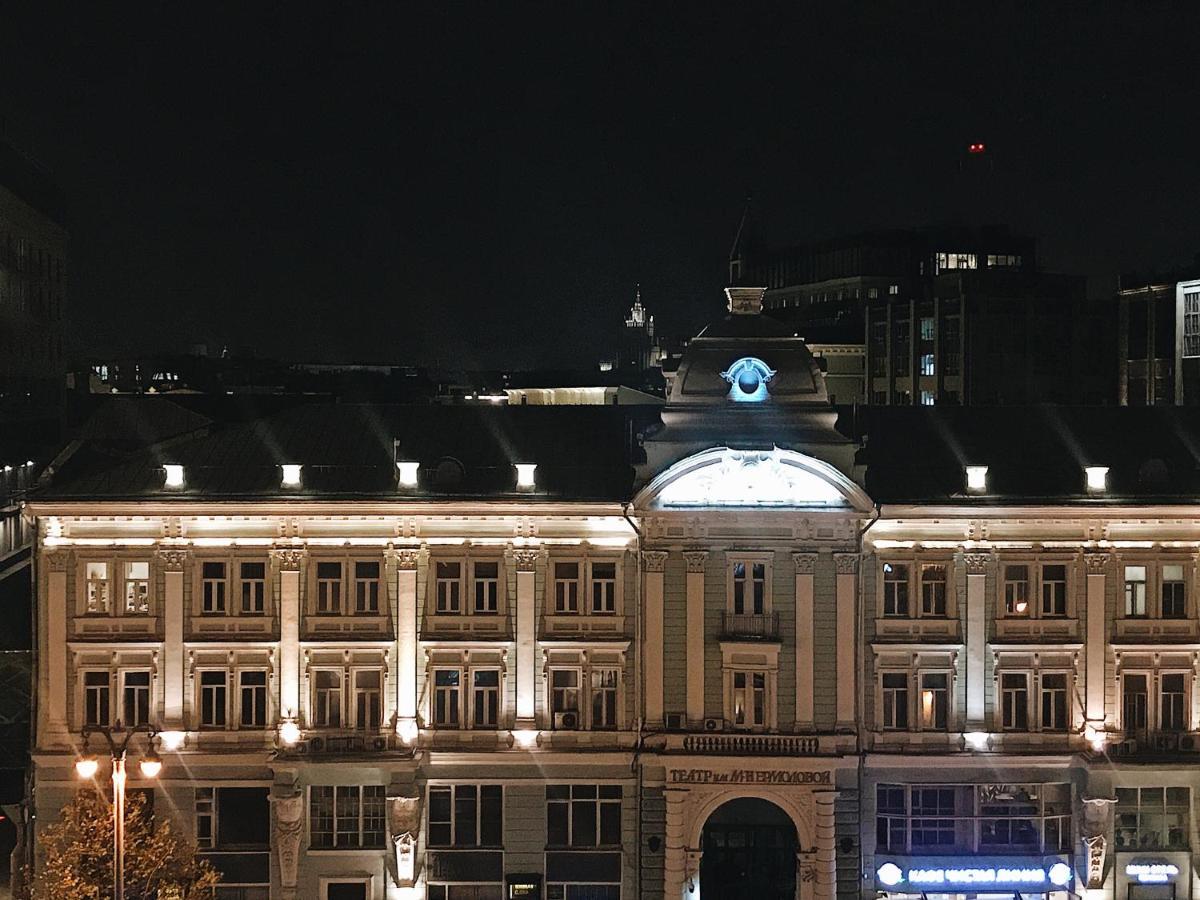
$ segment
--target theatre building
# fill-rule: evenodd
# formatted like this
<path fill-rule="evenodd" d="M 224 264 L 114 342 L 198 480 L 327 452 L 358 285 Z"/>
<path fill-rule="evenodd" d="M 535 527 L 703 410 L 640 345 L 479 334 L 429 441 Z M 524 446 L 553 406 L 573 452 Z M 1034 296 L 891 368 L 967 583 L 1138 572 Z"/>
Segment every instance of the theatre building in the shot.
<path fill-rule="evenodd" d="M 76 760 L 98 754 L 95 788 L 109 790 L 109 749 L 96 728 L 153 727 L 130 741 L 129 780 L 223 872 L 222 900 L 740 898 L 1084 896 L 1092 900 L 1192 900 L 1200 716 L 1195 504 L 1200 423 L 1183 410 L 895 408 L 837 414 L 805 344 L 761 311 L 761 289 L 730 288 L 727 313 L 689 344 L 664 407 L 305 407 L 154 448 L 144 456 L 106 465 L 85 454 L 63 461 L 26 509 L 37 532 L 37 698 L 31 842 L 80 788 Z M 146 779 L 136 764 L 155 749 L 162 771 Z"/>

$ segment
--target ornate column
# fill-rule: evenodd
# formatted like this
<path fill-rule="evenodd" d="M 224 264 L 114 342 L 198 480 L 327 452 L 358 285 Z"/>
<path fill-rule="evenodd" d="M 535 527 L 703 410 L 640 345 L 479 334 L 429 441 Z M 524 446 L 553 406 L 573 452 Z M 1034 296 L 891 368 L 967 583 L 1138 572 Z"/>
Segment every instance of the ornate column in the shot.
<path fill-rule="evenodd" d="M 44 726 L 39 743 L 43 746 L 68 744 L 70 740 L 67 716 L 68 679 L 68 657 L 67 624 L 70 614 L 67 592 L 67 570 L 73 559 L 66 550 L 56 549 L 45 552 L 42 558 L 46 566 L 46 620 L 45 639 L 39 649 L 43 656 L 38 669 L 45 674 L 44 691 L 41 695 L 44 714 Z"/>
<path fill-rule="evenodd" d="M 280 640 L 279 651 L 280 667 L 279 682 L 280 688 L 279 707 L 281 719 L 301 720 L 302 712 L 300 693 L 300 624 L 301 618 L 300 585 L 301 572 L 305 555 L 305 547 L 275 547 L 271 551 L 272 560 L 280 582 Z"/>
<path fill-rule="evenodd" d="M 795 712 L 795 731 L 811 732 L 814 728 L 813 711 L 814 664 L 813 616 L 815 571 L 818 554 L 813 552 L 799 552 L 793 554 L 795 569 L 795 679 L 796 689 Z"/>
<path fill-rule="evenodd" d="M 985 699 L 986 692 L 985 681 L 986 625 L 985 605 L 986 601 L 986 573 L 992 557 L 989 552 L 963 554 L 966 575 L 966 730 L 971 731 L 984 731 L 986 726 Z"/>
<path fill-rule="evenodd" d="M 642 555 L 644 578 L 644 622 L 643 657 L 645 692 L 645 712 L 647 729 L 661 730 L 664 716 L 664 572 L 668 553 L 664 551 L 644 551 Z"/>
<path fill-rule="evenodd" d="M 1107 624 L 1105 604 L 1106 574 L 1110 560 L 1109 553 L 1085 552 L 1082 557 L 1086 574 L 1086 726 L 1094 733 L 1102 734 L 1105 730 L 1105 676 L 1107 644 L 1106 638 Z"/>
<path fill-rule="evenodd" d="M 161 605 L 161 614 L 163 622 L 163 730 L 185 730 L 185 671 L 184 646 L 185 616 L 183 586 L 184 570 L 190 558 L 190 552 L 184 548 L 160 548 L 158 552 L 158 563 L 164 574 L 164 594 Z"/>
<path fill-rule="evenodd" d="M 705 567 L 709 551 L 701 550 L 684 551 L 686 568 L 686 716 L 689 724 L 701 723 L 704 718 L 705 637 L 704 618 Z"/>
<path fill-rule="evenodd" d="M 836 575 L 836 727 L 839 732 L 853 731 L 855 727 L 856 662 L 856 624 L 857 578 L 859 559 L 858 553 L 839 553 L 834 555 Z"/>
<path fill-rule="evenodd" d="M 418 659 L 417 604 L 417 568 L 421 551 L 415 548 L 394 548 L 391 552 L 396 565 L 397 588 L 394 630 L 396 637 L 396 690 L 397 732 L 405 742 L 411 743 L 418 736 L 417 707 Z"/>
<path fill-rule="evenodd" d="M 297 893 L 298 865 L 301 837 L 304 821 L 304 792 L 293 788 L 293 793 L 287 796 L 271 796 L 271 803 L 275 821 L 273 840 L 275 855 L 278 860 L 282 900 L 295 900 Z"/>
<path fill-rule="evenodd" d="M 405 888 L 413 886 L 416 876 L 415 857 L 417 840 L 419 836 L 421 824 L 421 796 L 395 796 L 388 798 L 388 823 L 389 835 L 394 849 L 395 879 L 397 887 Z"/>
<path fill-rule="evenodd" d="M 836 895 L 836 846 L 835 804 L 838 796 L 838 791 L 818 791 L 813 793 L 816 804 L 816 855 L 814 900 L 832 900 Z"/>
<path fill-rule="evenodd" d="M 535 549 L 513 549 L 512 556 L 516 570 L 517 593 L 516 624 L 516 676 L 517 682 L 516 729 L 536 729 L 536 666 L 535 661 L 536 627 L 535 570 L 540 551 Z"/>

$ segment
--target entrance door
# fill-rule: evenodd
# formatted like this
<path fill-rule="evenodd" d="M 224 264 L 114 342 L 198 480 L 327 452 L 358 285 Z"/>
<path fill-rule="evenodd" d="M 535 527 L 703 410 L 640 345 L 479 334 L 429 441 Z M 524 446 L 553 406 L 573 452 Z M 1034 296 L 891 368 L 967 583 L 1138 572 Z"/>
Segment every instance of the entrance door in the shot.
<path fill-rule="evenodd" d="M 706 822 L 703 833 L 700 878 L 700 900 L 734 900 L 739 897 L 757 900 L 792 900 L 796 897 L 797 837 L 791 820 L 780 808 L 767 801 L 754 798 L 743 798 L 728 802 L 717 809 Z"/>

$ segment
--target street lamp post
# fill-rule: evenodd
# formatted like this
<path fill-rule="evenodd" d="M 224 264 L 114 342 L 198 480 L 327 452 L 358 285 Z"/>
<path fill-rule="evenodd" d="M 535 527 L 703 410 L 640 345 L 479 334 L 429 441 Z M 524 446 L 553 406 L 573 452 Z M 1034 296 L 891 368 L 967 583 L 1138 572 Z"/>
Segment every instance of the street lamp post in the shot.
<path fill-rule="evenodd" d="M 162 762 L 154 749 L 153 743 L 158 731 L 150 725 L 137 725 L 127 729 L 119 721 L 113 726 L 85 726 L 81 732 L 84 743 L 80 755 L 75 764 L 77 774 L 83 778 L 92 778 L 98 770 L 98 759 L 89 749 L 88 745 L 91 734 L 103 735 L 110 751 L 112 766 L 114 840 L 114 900 L 124 900 L 124 850 L 126 771 L 126 754 L 130 741 L 135 734 L 144 733 L 149 737 L 150 748 L 140 761 L 140 772 L 147 778 L 156 777 L 161 770 Z"/>

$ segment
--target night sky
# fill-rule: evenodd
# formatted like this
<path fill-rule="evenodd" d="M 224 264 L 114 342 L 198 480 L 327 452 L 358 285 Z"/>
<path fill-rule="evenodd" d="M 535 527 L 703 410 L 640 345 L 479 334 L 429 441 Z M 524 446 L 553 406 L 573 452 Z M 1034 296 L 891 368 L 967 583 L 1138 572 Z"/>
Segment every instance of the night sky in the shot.
<path fill-rule="evenodd" d="M 960 210 L 956 174 L 965 144 L 986 140 L 1002 202 L 993 216 L 1040 238 L 1043 268 L 1091 274 L 1107 285 L 1119 271 L 1186 264 L 1200 248 L 1200 176 L 1195 139 L 1200 82 L 1197 18 L 1164 4 L 1020 4 L 1053 11 L 1010 15 L 993 6 L 888 4 L 833 19 L 788 5 L 786 16 L 740 4 L 619 7 L 605 4 L 391 4 L 383 7 L 249 3 L 233 6 L 168 4 L 88 10 L 81 4 L 6 9 L 0 40 L 0 133 L 49 167 L 67 195 L 72 233 L 69 346 L 76 354 L 169 351 L 207 342 L 290 359 L 435 363 L 456 367 L 592 365 L 631 302 L 636 281 L 663 331 L 690 334 L 719 310 L 728 249 L 747 193 L 757 231 L 773 242 L 951 220 Z"/>

